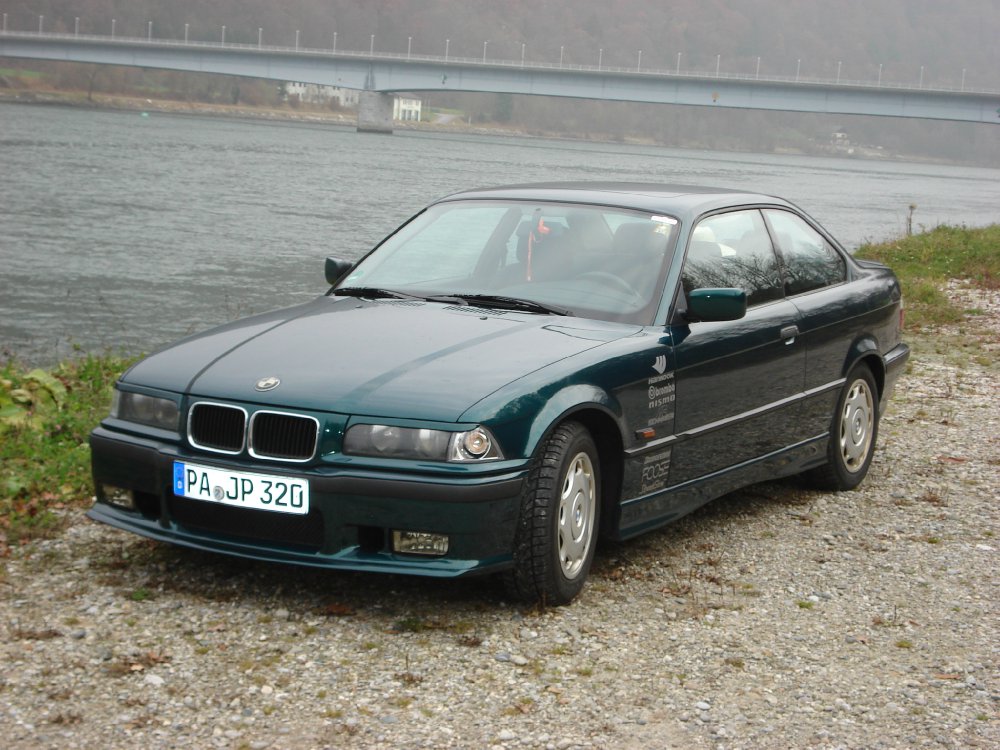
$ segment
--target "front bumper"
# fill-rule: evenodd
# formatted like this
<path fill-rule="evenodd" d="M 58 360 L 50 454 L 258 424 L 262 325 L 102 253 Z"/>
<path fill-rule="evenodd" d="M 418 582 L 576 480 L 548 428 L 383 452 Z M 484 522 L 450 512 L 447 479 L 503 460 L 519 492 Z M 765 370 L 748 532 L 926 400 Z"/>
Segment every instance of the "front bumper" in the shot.
<path fill-rule="evenodd" d="M 102 426 L 93 431 L 90 440 L 97 501 L 88 514 L 91 519 L 147 537 L 189 547 L 253 559 L 338 569 L 445 577 L 500 570 L 512 565 L 512 548 L 526 467 L 498 467 L 495 471 L 446 476 L 330 466 L 265 466 L 190 454 L 173 444 L 117 432 Z M 178 497 L 173 492 L 173 461 L 177 459 L 238 471 L 257 471 L 309 479 L 311 512 L 305 516 L 239 508 Z M 448 554 L 438 557 L 397 554 L 391 550 L 392 529 L 449 535 Z M 104 492 L 105 485 L 131 490 L 135 502 L 130 508 L 115 503 Z"/>

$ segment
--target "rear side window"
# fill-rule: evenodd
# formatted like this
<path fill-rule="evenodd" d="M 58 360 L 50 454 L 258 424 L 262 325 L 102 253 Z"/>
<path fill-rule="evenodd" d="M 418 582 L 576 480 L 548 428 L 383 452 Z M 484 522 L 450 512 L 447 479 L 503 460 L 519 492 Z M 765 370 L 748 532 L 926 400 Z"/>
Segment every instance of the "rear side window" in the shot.
<path fill-rule="evenodd" d="M 748 307 L 783 298 L 781 274 L 767 229 L 759 211 L 745 210 L 711 216 L 702 220 L 693 230 L 682 275 L 685 293 L 697 288 L 740 288 L 746 292 Z"/>
<path fill-rule="evenodd" d="M 790 296 L 841 283 L 846 279 L 846 262 L 839 252 L 801 217 L 786 211 L 766 209 L 765 214 L 774 234 L 775 240 L 785 268 L 785 293 Z"/>

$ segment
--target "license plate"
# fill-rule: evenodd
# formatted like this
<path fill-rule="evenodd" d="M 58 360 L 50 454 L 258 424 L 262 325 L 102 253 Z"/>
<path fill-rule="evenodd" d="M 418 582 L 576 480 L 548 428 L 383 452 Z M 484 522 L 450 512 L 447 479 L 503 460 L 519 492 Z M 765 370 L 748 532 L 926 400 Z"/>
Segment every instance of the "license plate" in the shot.
<path fill-rule="evenodd" d="M 176 495 L 192 499 L 238 507 L 294 514 L 307 514 L 309 510 L 309 480 L 246 472 L 236 472 L 175 461 L 173 467 L 173 488 Z"/>

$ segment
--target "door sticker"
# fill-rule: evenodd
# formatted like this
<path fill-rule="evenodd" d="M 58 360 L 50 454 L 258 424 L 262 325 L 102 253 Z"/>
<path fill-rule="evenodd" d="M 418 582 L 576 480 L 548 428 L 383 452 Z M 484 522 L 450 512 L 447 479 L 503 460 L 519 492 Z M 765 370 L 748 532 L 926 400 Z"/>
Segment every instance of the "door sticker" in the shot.
<path fill-rule="evenodd" d="M 659 356 L 653 365 L 653 369 L 659 374 L 648 379 L 647 384 L 647 411 L 648 417 L 647 426 L 655 426 L 672 420 L 674 415 L 675 389 L 674 372 L 665 372 L 667 359 L 663 356 Z"/>
<path fill-rule="evenodd" d="M 664 488 L 667 483 L 671 461 L 671 448 L 645 457 L 644 456 L 641 475 L 640 495 L 643 495 Z"/>

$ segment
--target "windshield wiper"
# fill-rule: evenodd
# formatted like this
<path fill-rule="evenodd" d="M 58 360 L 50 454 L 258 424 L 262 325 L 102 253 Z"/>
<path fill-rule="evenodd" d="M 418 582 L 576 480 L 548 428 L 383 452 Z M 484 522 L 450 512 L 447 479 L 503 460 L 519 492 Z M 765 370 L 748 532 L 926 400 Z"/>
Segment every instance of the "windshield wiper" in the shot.
<path fill-rule="evenodd" d="M 333 294 L 337 296 L 349 296 L 366 298 L 371 299 L 382 299 L 386 298 L 399 299 L 424 300 L 423 297 L 387 289 L 375 287 L 346 287 L 333 290 Z"/>
<path fill-rule="evenodd" d="M 532 300 L 499 295 L 479 294 L 451 294 L 440 296 L 441 301 L 456 299 L 482 307 L 513 310 L 535 313 L 565 316 L 573 316 L 572 310 Z M 429 297 L 433 302 L 439 297 Z"/>

